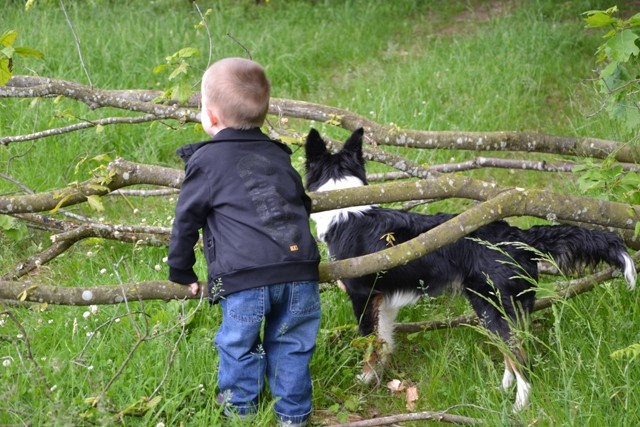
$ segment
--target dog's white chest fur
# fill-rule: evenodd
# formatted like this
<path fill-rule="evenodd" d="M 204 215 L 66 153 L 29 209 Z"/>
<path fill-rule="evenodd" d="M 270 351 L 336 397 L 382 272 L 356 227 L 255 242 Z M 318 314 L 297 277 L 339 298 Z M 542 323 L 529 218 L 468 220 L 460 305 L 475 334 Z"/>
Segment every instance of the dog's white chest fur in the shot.
<path fill-rule="evenodd" d="M 346 219 L 349 213 L 359 213 L 371 209 L 370 205 L 358 206 L 332 210 L 321 212 L 311 214 L 311 218 L 315 223 L 318 237 L 321 241 L 325 241 L 325 236 L 331 226 Z M 362 181 L 355 177 L 347 177 L 337 180 L 331 179 L 314 191 L 328 191 L 348 188 L 359 187 L 364 185 Z"/>

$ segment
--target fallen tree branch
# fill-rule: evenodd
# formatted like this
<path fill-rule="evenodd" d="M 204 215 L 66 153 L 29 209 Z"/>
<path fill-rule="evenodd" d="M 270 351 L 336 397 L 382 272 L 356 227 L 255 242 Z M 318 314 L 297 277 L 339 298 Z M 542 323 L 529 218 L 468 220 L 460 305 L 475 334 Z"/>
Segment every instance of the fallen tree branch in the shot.
<path fill-rule="evenodd" d="M 532 132 L 508 132 L 504 131 L 488 132 L 430 131 L 400 129 L 394 126 L 383 126 L 363 116 L 338 108 L 306 102 L 274 98 L 271 103 L 270 113 L 284 116 L 331 123 L 352 131 L 360 127 L 364 128 L 367 135 L 381 145 L 386 145 L 427 149 L 447 149 L 481 151 L 511 151 L 549 153 L 598 158 L 605 158 L 611 155 L 618 162 L 637 163 L 640 158 L 640 147 L 618 142 L 586 137 L 566 137 L 554 136 Z"/>
<path fill-rule="evenodd" d="M 173 188 L 179 188 L 185 172 L 170 168 L 152 165 L 146 165 L 129 162 L 121 158 L 119 158 L 109 164 L 105 176 L 93 178 L 70 187 L 39 193 L 16 196 L 4 197 L 0 198 L 0 213 L 8 214 L 41 212 L 85 202 L 90 195 L 102 196 L 114 190 L 124 187 L 143 184 L 158 185 Z"/>
<path fill-rule="evenodd" d="M 640 147 L 613 141 L 584 137 L 570 137 L 554 136 L 532 132 L 472 132 L 407 130 L 392 126 L 383 126 L 363 116 L 339 108 L 295 100 L 272 98 L 269 112 L 276 115 L 330 123 L 351 131 L 364 126 L 368 136 L 378 144 L 426 149 L 449 149 L 479 151 L 512 151 L 550 153 L 597 158 L 605 158 L 611 155 L 619 162 L 637 163 L 640 158 Z M 198 122 L 199 95 L 195 93 L 187 103 L 181 106 L 172 103 L 160 104 L 151 102 L 160 95 L 161 91 L 95 89 L 75 82 L 48 78 L 19 75 L 14 75 L 8 83 L 0 88 L 0 98 L 23 98 L 64 96 L 84 103 L 92 109 L 112 107 L 183 121 Z"/>
<path fill-rule="evenodd" d="M 311 193 L 313 213 L 343 207 L 381 203 L 428 199 L 457 198 L 486 201 L 506 192 L 515 191 L 494 184 L 462 176 L 448 175 L 432 179 L 410 182 L 398 182 L 326 192 Z M 96 188 L 96 178 L 78 184 L 71 188 L 60 189 L 41 193 L 4 197 L 0 197 L 0 213 L 10 214 L 40 212 L 84 202 L 92 195 L 102 196 L 116 189 L 134 185 L 149 184 L 179 189 L 185 172 L 176 169 L 135 163 L 119 158 L 109 164 L 107 171 L 112 179 L 101 188 Z M 520 192 L 527 197 L 520 197 L 515 202 L 524 203 L 510 215 L 500 215 L 500 218 L 518 215 L 529 215 L 563 221 L 573 221 L 631 230 L 640 215 L 640 206 L 631 206 L 620 203 L 560 194 L 544 190 L 533 189 Z M 576 211 L 576 206 L 583 208 Z"/>
<path fill-rule="evenodd" d="M 191 109 L 176 105 L 167 105 L 145 101 L 141 101 L 130 95 L 137 91 L 112 91 L 94 88 L 89 86 L 70 81 L 40 77 L 22 76 L 13 76 L 6 86 L 0 86 L 0 98 L 19 98 L 52 97 L 62 95 L 68 98 L 84 103 L 91 109 L 110 107 L 149 114 L 159 117 L 170 118 L 183 122 L 187 121 L 198 122 L 199 113 Z"/>
<path fill-rule="evenodd" d="M 517 206 L 525 205 L 522 199 L 524 191 L 513 190 L 504 193 L 490 202 L 486 202 L 476 206 L 445 223 L 409 241 L 376 253 L 350 259 L 320 264 L 320 282 L 332 281 L 345 277 L 357 277 L 389 269 L 424 255 L 456 240 L 485 224 L 518 211 Z M 12 299 L 68 305 L 112 304 L 121 302 L 125 299 L 159 299 L 167 301 L 173 299 L 193 298 L 187 287 L 164 281 L 139 282 L 126 287 L 105 286 L 86 288 L 71 288 L 42 285 L 26 282 L 0 281 L 0 299 Z M 601 281 L 611 277 L 605 275 L 614 273 L 612 269 L 601 278 L 596 279 Z M 575 287 L 566 292 L 578 294 Z M 535 199 L 544 205 L 544 197 Z M 206 283 L 201 283 L 201 289 L 206 289 Z M 582 280 L 593 280 L 592 276 Z M 503 201 L 506 207 L 500 207 Z M 506 208 L 511 207 L 511 212 Z"/>
<path fill-rule="evenodd" d="M 435 412 L 425 411 L 420 412 L 401 414 L 345 423 L 332 425 L 329 427 L 367 427 L 389 425 L 400 422 L 409 422 L 426 420 L 447 423 L 465 425 L 481 425 L 486 424 L 486 420 L 457 415 L 449 414 L 445 412 Z"/>
<path fill-rule="evenodd" d="M 166 301 L 199 298 L 192 295 L 188 287 L 179 285 L 168 281 L 155 281 L 135 282 L 124 286 L 116 285 L 81 287 L 67 287 L 38 284 L 31 281 L 8 281 L 0 280 L 0 299 L 19 300 L 41 303 L 45 302 L 51 304 L 77 306 L 100 305 L 119 304 L 127 300 L 161 300 Z M 206 283 L 201 282 L 201 288 L 207 288 Z"/>
<path fill-rule="evenodd" d="M 147 115 L 138 117 L 116 117 L 97 119 L 89 121 L 85 121 L 71 125 L 59 128 L 49 129 L 42 131 L 24 135 L 0 137 L 0 145 L 7 146 L 12 143 L 31 141 L 52 136 L 60 135 L 99 126 L 119 124 L 136 124 L 165 119 L 170 117 L 166 117 L 154 115 Z"/>

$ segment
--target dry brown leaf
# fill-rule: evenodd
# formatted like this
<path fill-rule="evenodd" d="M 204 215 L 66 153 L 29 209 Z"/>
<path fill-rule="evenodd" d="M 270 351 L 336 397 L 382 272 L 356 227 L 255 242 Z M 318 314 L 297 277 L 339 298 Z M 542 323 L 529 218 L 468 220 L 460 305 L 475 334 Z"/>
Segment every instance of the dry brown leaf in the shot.
<path fill-rule="evenodd" d="M 415 386 L 411 386 L 406 388 L 406 408 L 410 411 L 414 411 L 416 407 L 416 402 L 419 398 L 417 389 Z"/>
<path fill-rule="evenodd" d="M 405 389 L 405 385 L 404 383 L 397 379 L 393 379 L 387 383 L 387 388 L 393 393 L 397 395 L 401 393 Z"/>

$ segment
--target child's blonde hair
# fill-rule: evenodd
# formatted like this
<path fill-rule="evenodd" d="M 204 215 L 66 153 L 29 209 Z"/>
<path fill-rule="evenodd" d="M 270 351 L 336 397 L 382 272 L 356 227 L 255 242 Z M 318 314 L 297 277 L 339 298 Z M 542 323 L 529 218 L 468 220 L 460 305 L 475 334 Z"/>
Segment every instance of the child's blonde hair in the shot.
<path fill-rule="evenodd" d="M 262 66 L 254 61 L 242 58 L 226 58 L 212 64 L 204 74 L 202 82 L 202 100 L 205 106 L 214 106 L 226 126 L 238 129 L 248 129 L 263 126 L 268 110 L 270 97 L 270 83 Z"/>

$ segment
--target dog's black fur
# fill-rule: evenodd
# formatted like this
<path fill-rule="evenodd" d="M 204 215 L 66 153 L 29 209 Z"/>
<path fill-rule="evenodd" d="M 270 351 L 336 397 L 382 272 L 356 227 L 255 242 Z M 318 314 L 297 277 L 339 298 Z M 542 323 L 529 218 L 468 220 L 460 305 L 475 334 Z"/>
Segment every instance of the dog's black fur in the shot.
<path fill-rule="evenodd" d="M 507 342 L 513 337 L 510 327 L 531 312 L 535 299 L 534 283 L 538 277 L 537 255 L 525 246 L 529 246 L 553 257 L 561 269 L 574 269 L 603 262 L 622 269 L 631 288 L 635 283 L 635 267 L 620 238 L 611 232 L 591 230 L 571 225 L 537 226 L 524 231 L 501 220 L 479 228 L 468 236 L 477 239 L 462 238 L 423 257 L 380 274 L 371 274 L 358 278 L 342 280 L 351 300 L 361 335 L 369 335 L 379 328 L 390 327 L 379 323 L 380 310 L 391 310 L 391 321 L 395 320 L 392 297 L 401 293 L 406 297 L 398 305 L 406 305 L 425 293 L 434 296 L 452 287 L 457 287 L 467 298 L 486 328 Z M 397 244 L 407 241 L 451 219 L 454 215 L 446 214 L 426 215 L 371 206 L 348 212 L 338 210 L 314 216 L 324 215 L 318 236 L 327 243 L 331 257 L 335 259 L 351 258 L 383 250 L 388 245 L 383 236 L 391 235 Z M 309 191 L 331 189 L 333 183 L 349 178 L 351 182 L 337 187 L 367 185 L 362 146 L 362 128 L 353 133 L 340 152 L 331 155 L 317 131 L 311 129 L 305 145 L 306 157 L 306 184 Z M 526 404 L 528 392 L 528 382 L 525 395 L 519 405 Z M 380 336 L 393 346 L 391 336 Z M 506 358 L 507 370 L 514 368 Z M 526 362 L 516 354 L 521 364 Z M 499 245 L 499 251 L 491 245 Z"/>

